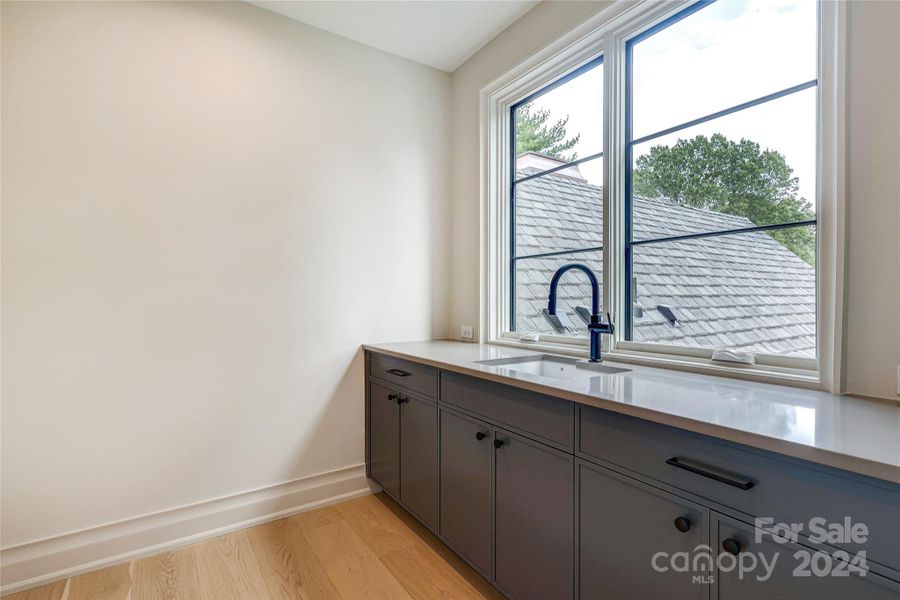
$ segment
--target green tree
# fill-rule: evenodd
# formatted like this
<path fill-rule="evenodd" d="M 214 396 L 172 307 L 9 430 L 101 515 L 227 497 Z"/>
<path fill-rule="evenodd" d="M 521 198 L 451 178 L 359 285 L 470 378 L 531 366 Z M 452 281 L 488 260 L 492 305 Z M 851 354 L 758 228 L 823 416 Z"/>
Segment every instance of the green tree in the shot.
<path fill-rule="evenodd" d="M 543 109 L 532 111 L 530 106 L 526 105 L 516 109 L 516 153 L 519 155 L 529 151 L 542 153 L 567 162 L 577 159 L 577 153 L 564 154 L 576 145 L 580 138 L 580 134 L 567 139 L 566 127 L 568 122 L 568 116 L 557 121 L 551 126 L 546 125 L 550 115 L 549 110 Z"/>
<path fill-rule="evenodd" d="M 646 154 L 637 159 L 633 177 L 634 193 L 655 198 L 664 197 L 688 206 L 745 217 L 757 225 L 806 220 L 814 218 L 812 205 L 799 195 L 797 179 L 781 153 L 769 149 L 761 150 L 758 143 L 745 139 L 735 142 L 718 133 L 708 138 L 702 134 L 690 139 L 679 139 L 674 146 L 655 146 Z M 808 226 L 768 232 L 777 240 L 811 265 L 815 262 L 815 236 Z"/>

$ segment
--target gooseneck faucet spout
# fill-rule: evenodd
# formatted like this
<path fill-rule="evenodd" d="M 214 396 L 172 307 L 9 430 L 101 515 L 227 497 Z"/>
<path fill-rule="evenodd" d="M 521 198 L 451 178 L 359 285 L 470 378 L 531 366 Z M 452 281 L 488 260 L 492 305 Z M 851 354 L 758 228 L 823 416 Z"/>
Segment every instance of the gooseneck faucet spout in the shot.
<path fill-rule="evenodd" d="M 600 289 L 599 282 L 592 270 L 585 265 L 577 263 L 570 263 L 559 268 L 551 279 L 548 306 L 549 315 L 555 316 L 557 309 L 557 289 L 559 281 L 566 272 L 572 269 L 582 271 L 588 278 L 592 288 L 591 299 L 591 317 L 588 329 L 590 336 L 590 362 L 602 362 L 600 338 L 601 333 L 614 334 L 614 327 L 611 318 L 607 312 L 607 324 L 601 321 L 599 293 Z"/>

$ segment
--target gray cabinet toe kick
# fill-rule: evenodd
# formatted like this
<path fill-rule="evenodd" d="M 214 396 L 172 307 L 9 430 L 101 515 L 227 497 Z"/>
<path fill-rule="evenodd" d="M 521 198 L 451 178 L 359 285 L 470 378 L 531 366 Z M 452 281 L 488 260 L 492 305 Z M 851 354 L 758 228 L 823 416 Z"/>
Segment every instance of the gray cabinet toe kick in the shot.
<path fill-rule="evenodd" d="M 515 600 L 623 600 L 652 598 L 711 600 L 736 600 L 764 598 L 900 600 L 900 485 L 819 465 L 616 413 L 375 352 L 366 351 L 366 463 L 369 476 L 504 595 Z"/>

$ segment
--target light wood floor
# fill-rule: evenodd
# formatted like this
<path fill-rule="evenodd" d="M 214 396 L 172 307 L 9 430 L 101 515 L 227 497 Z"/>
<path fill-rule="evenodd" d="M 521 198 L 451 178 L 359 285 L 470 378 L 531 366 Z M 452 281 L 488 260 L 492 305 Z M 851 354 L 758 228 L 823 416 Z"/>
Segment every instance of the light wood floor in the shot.
<path fill-rule="evenodd" d="M 384 494 L 370 495 L 212 539 L 147 558 L 117 565 L 9 596 L 3 600 L 46 600 L 255 599 L 377 599 L 396 600 L 423 599 L 502 599 L 492 587 Z"/>

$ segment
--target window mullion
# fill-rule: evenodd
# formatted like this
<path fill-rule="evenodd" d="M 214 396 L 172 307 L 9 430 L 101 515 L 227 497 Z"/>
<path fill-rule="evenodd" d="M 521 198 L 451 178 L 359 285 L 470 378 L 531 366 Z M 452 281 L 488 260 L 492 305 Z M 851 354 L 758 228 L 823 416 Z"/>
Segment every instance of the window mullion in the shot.
<path fill-rule="evenodd" d="M 559 166 L 526 176 L 516 180 L 515 184 L 519 184 L 564 170 L 577 165 L 603 157 L 603 152 L 599 152 L 580 159 L 559 165 Z"/>
<path fill-rule="evenodd" d="M 817 226 L 817 219 L 811 220 L 788 222 L 725 230 L 701 232 L 662 238 L 653 238 L 637 240 L 632 240 L 631 246 L 637 246 L 664 243 L 687 241 L 698 239 L 771 231 L 810 226 Z"/>
<path fill-rule="evenodd" d="M 606 159 L 605 178 L 603 188 L 603 304 L 612 315 L 618 327 L 614 336 L 605 336 L 606 351 L 622 338 L 622 328 L 625 306 L 622 287 L 624 263 L 624 180 L 626 167 L 624 163 L 625 117 L 625 80 L 624 41 L 622 37 L 610 32 L 605 36 L 604 45 L 606 60 L 606 70 L 604 80 L 604 129 L 605 133 L 604 148 Z"/>
<path fill-rule="evenodd" d="M 520 256 L 515 256 L 512 260 L 514 261 L 562 256 L 573 254 L 579 254 L 595 252 L 599 252 L 603 250 L 603 246 L 596 246 L 598 247 L 593 247 L 570 249 Z"/>
<path fill-rule="evenodd" d="M 812 88 L 818 86 L 818 79 L 813 79 L 766 95 L 686 122 L 646 135 L 632 141 L 632 145 L 638 145 L 662 137 L 739 112 Z"/>

